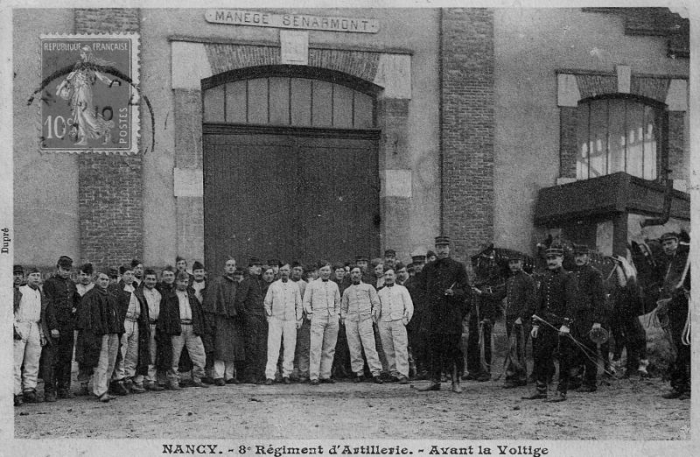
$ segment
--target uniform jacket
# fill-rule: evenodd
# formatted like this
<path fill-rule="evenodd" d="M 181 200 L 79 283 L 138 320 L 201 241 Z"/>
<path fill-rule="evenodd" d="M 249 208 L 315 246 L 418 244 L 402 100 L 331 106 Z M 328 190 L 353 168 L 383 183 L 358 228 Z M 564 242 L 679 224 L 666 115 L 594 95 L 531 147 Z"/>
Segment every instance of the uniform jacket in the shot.
<path fill-rule="evenodd" d="M 372 318 L 372 311 L 380 307 L 380 301 L 376 290 L 372 285 L 361 282 L 357 285 L 351 284 L 343 293 L 341 303 L 341 317 L 346 320 L 354 322 L 367 320 Z"/>
<path fill-rule="evenodd" d="M 46 280 L 43 285 L 43 291 L 48 301 L 48 306 L 53 308 L 53 312 L 60 327 L 72 330 L 75 325 L 77 317 L 77 310 L 81 302 L 81 298 L 77 292 L 76 284 L 69 278 L 65 279 L 55 274 L 54 276 Z"/>
<path fill-rule="evenodd" d="M 160 315 L 156 326 L 157 330 L 162 331 L 164 335 L 171 336 L 176 336 L 181 334 L 181 325 L 180 316 L 179 299 L 175 290 L 164 296 L 161 302 Z M 187 293 L 189 300 L 192 313 L 192 322 L 194 335 L 203 336 L 209 332 L 207 323 L 205 320 L 202 306 L 194 295 L 192 291 L 188 289 Z"/>
<path fill-rule="evenodd" d="M 76 360 L 82 365 L 89 367 L 94 367 L 98 364 L 101 348 L 102 336 L 106 334 L 124 334 L 124 321 L 119 314 L 117 298 L 107 290 L 99 287 L 94 287 L 83 296 L 77 322 L 77 326 L 80 333 L 79 338 L 80 343 L 76 349 Z"/>
<path fill-rule="evenodd" d="M 214 278 L 207 286 L 207 291 L 204 295 L 204 299 L 202 305 L 204 312 L 227 317 L 234 317 L 238 316 L 238 312 L 236 308 L 236 303 L 237 291 L 239 284 L 231 277 L 224 275 Z"/>
<path fill-rule="evenodd" d="M 417 280 L 417 288 L 423 292 L 426 305 L 426 310 L 422 322 L 422 329 L 431 333 L 440 334 L 462 334 L 462 321 L 468 310 L 467 290 L 469 290 L 468 278 L 465 265 L 448 257 L 426 264 L 421 273 L 415 276 Z M 455 294 L 451 296 L 445 296 L 445 290 L 451 288 Z"/>
<path fill-rule="evenodd" d="M 237 312 L 241 314 L 245 317 L 250 316 L 263 317 L 265 316 L 263 300 L 261 279 L 248 274 L 238 286 L 235 303 Z"/>
<path fill-rule="evenodd" d="M 58 323 L 53 308 L 49 306 L 48 300 L 40 287 L 41 299 L 41 305 L 40 324 L 43 333 L 46 339 L 47 344 L 51 345 L 55 343 L 53 338 L 51 338 L 50 330 L 58 330 Z M 13 313 L 17 312 L 19 308 L 23 294 L 18 287 L 13 287 L 14 295 L 13 299 L 14 303 L 13 309 Z M 14 333 L 15 339 L 21 339 L 16 331 Z"/>
<path fill-rule="evenodd" d="M 541 283 L 536 305 L 535 314 L 544 319 L 555 327 L 561 326 L 564 322 L 564 318 L 574 319 L 577 303 L 577 290 L 576 279 L 573 273 L 567 271 L 562 268 L 555 270 L 547 270 L 544 274 Z"/>
<path fill-rule="evenodd" d="M 301 321 L 302 315 L 303 304 L 298 284 L 290 280 L 285 283 L 280 279 L 272 283 L 268 289 L 264 299 L 264 303 L 266 315 L 278 318 L 287 321 L 293 320 L 296 321 Z"/>
<path fill-rule="evenodd" d="M 410 294 L 404 286 L 397 284 L 390 287 L 386 286 L 378 292 L 381 306 L 380 305 L 378 316 L 380 320 L 389 321 L 394 321 L 403 320 L 405 326 L 410 321 L 413 315 L 414 309 Z"/>
<path fill-rule="evenodd" d="M 499 288 L 492 293 L 484 292 L 483 296 L 499 301 L 505 299 L 505 314 L 507 318 L 515 320 L 516 318 L 526 319 L 532 316 L 535 305 L 535 282 L 533 277 L 521 270 L 516 273 L 512 274 L 508 277 L 504 286 Z"/>
<path fill-rule="evenodd" d="M 676 287 L 681 280 L 689 254 L 688 248 L 684 246 L 679 246 L 674 255 L 668 258 L 664 272 L 663 287 L 662 295 L 667 298 L 682 293 L 682 289 L 691 290 L 690 275 L 690 269 L 689 269 L 681 288 L 676 289 Z"/>
<path fill-rule="evenodd" d="M 589 264 L 584 266 L 575 268 L 573 272 L 576 278 L 578 294 L 578 308 L 576 312 L 575 321 L 585 325 L 589 328 L 594 323 L 604 323 L 607 319 L 607 302 L 605 294 L 605 289 L 602 272 Z M 585 328 L 581 330 L 588 331 Z"/>
<path fill-rule="evenodd" d="M 315 314 L 318 316 L 328 315 L 337 319 L 340 312 L 340 303 L 341 299 L 338 287 L 336 283 L 330 280 L 325 282 L 320 278 L 309 283 L 306 289 L 303 300 L 303 307 L 308 316 Z"/>

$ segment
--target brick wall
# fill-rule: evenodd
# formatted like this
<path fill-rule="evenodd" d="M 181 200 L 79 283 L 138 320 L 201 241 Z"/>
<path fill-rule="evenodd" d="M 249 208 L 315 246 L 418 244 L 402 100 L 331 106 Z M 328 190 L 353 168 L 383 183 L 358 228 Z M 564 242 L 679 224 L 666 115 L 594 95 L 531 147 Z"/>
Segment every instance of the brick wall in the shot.
<path fill-rule="evenodd" d="M 105 266 L 115 266 L 135 258 L 143 258 L 143 172 L 141 156 L 109 156 L 86 153 L 79 157 L 79 182 L 78 186 L 80 242 L 80 262 L 92 261 L 98 268 Z M 103 33 L 136 32 L 140 31 L 140 15 L 138 9 L 75 9 L 75 33 Z"/>
<path fill-rule="evenodd" d="M 493 13 L 490 9 L 466 8 L 443 9 L 442 22 L 442 139 L 442 220 L 443 232 L 453 238 L 453 256 L 462 262 L 478 251 L 483 244 L 493 242 L 494 198 L 494 133 L 495 127 L 494 104 L 494 27 Z"/>

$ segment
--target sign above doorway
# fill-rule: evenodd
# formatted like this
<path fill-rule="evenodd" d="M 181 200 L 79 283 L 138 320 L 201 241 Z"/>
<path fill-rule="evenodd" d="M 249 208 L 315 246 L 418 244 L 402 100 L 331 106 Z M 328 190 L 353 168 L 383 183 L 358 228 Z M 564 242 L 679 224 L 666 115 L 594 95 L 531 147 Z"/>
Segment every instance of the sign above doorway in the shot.
<path fill-rule="evenodd" d="M 374 19 L 316 16 L 300 14 L 276 14 L 268 12 L 224 9 L 208 9 L 205 13 L 205 18 L 207 22 L 220 24 L 299 29 L 327 31 L 334 32 L 369 33 L 377 33 L 379 29 L 379 21 Z"/>

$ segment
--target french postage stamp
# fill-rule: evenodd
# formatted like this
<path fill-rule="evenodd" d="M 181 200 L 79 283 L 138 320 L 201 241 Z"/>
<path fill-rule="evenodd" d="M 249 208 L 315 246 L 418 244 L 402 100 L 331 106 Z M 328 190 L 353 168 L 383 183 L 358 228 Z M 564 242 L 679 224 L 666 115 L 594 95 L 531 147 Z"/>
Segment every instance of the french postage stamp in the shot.
<path fill-rule="evenodd" d="M 138 61 L 139 39 L 138 34 L 123 34 L 77 35 L 41 35 L 42 76 L 41 113 L 41 138 L 40 147 L 43 152 L 104 153 L 132 154 L 138 152 L 139 120 L 139 65 Z"/>

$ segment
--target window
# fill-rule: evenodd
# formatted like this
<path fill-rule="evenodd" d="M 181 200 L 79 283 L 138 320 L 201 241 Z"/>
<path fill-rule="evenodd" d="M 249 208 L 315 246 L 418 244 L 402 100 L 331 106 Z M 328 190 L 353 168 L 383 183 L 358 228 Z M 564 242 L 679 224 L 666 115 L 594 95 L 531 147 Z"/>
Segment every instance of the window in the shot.
<path fill-rule="evenodd" d="M 204 90 L 203 106 L 204 122 L 286 126 L 367 129 L 375 127 L 374 101 L 373 97 L 340 84 L 316 79 L 280 77 L 269 77 L 242 80 L 221 84 Z"/>
<path fill-rule="evenodd" d="M 664 110 L 660 105 L 636 98 L 624 97 L 609 97 L 584 100 L 579 103 L 577 113 L 577 142 L 578 148 L 576 170 L 577 179 L 584 180 L 618 172 L 623 172 L 648 180 L 656 180 L 659 176 L 659 167 L 662 149 Z"/>

